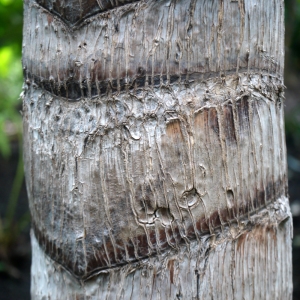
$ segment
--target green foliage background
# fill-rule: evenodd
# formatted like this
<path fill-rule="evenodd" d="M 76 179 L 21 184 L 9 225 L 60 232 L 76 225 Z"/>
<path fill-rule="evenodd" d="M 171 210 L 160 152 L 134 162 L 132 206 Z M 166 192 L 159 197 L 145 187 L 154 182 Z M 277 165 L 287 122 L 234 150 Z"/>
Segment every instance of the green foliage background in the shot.
<path fill-rule="evenodd" d="M 7 157 L 10 155 L 10 140 L 20 137 L 21 127 L 20 102 L 19 97 L 21 91 L 22 85 L 21 49 L 22 35 L 22 23 L 23 5 L 22 0 L 0 0 L 0 155 Z"/>
<path fill-rule="evenodd" d="M 21 146 L 22 138 L 22 123 L 20 111 L 21 107 L 20 95 L 22 88 L 22 69 L 21 65 L 22 35 L 23 9 L 23 4 L 22 0 L 0 0 L 0 159 L 5 159 L 9 157 L 11 153 L 11 145 L 14 140 Z M 16 278 L 20 277 L 20 272 L 14 266 L 12 262 L 12 258 L 17 252 L 21 232 L 29 225 L 29 214 L 25 213 L 21 218 L 15 221 L 15 214 L 24 177 L 22 154 L 21 147 L 19 148 L 19 152 L 18 163 L 9 198 L 0 200 L 7 203 L 4 217 L 0 217 L 0 271 L 8 274 L 12 277 Z M 1 187 L 2 190 L 8 187 Z"/>
<path fill-rule="evenodd" d="M 298 153 L 297 158 L 300 159 L 300 88 L 300 0 L 285 0 L 285 42 L 286 46 L 285 51 L 285 83 L 290 91 L 293 91 L 292 95 L 288 95 L 291 97 L 287 97 L 287 102 L 293 102 L 292 107 L 286 110 L 285 117 L 285 122 L 286 134 L 288 146 L 296 148 Z"/>

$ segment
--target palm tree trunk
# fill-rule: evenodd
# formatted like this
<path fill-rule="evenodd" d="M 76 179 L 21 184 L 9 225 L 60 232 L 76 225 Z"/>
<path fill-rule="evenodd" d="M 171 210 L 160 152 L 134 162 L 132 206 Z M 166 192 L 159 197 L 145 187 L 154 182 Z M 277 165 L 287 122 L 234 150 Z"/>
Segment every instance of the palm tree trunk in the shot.
<path fill-rule="evenodd" d="M 36 1 L 26 0 L 25 5 L 23 63 L 25 81 L 23 98 L 25 170 L 32 217 L 32 299 L 291 299 L 291 219 L 287 197 L 286 160 L 283 120 L 283 34 L 283 4 L 281 0 L 242 0 L 234 1 L 174 0 L 110 1 L 102 0 Z"/>

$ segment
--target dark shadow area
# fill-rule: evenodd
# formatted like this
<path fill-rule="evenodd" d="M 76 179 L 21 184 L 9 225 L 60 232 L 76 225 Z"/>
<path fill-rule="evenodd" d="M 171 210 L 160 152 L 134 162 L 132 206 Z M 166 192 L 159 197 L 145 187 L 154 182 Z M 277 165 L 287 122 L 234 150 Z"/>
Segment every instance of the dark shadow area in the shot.
<path fill-rule="evenodd" d="M 30 225 L 27 220 L 22 230 L 14 240 L 9 243 L 7 252 L 0 244 L 0 256 L 4 257 L 0 263 L 0 300 L 13 300 L 15 299 L 30 300 L 30 270 L 31 260 L 30 239 L 29 235 Z M 19 153 L 18 143 L 13 143 L 11 149 L 11 155 L 9 159 L 0 158 L 0 185 L 1 189 L 0 196 L 0 215 L 3 219 L 6 213 L 8 202 L 11 196 L 12 189 L 18 165 Z M 18 222 L 28 211 L 28 202 L 24 179 L 20 191 L 14 217 L 14 223 Z"/>

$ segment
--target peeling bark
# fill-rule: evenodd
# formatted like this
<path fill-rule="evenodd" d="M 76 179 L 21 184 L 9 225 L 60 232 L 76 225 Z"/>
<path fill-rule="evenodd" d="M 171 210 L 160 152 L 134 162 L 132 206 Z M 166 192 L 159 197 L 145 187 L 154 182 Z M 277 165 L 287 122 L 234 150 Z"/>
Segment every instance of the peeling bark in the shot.
<path fill-rule="evenodd" d="M 283 127 L 283 4 L 281 0 L 157 1 L 36 1 L 25 0 L 23 63 L 25 81 L 23 98 L 25 167 L 33 229 L 32 299 L 82 299 L 265 299 L 265 293 L 272 299 L 291 299 L 291 246 L 290 215 L 287 201 L 286 154 Z M 54 285 L 58 294 L 52 292 Z"/>

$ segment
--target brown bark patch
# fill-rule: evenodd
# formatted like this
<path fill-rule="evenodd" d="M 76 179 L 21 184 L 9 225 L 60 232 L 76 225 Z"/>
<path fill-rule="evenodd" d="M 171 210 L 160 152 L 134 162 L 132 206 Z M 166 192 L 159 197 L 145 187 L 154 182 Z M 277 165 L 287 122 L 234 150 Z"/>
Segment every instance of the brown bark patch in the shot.
<path fill-rule="evenodd" d="M 169 269 L 170 275 L 170 281 L 172 285 L 174 282 L 174 260 L 169 260 L 168 263 L 167 268 Z"/>
<path fill-rule="evenodd" d="M 223 108 L 224 132 L 226 141 L 229 143 L 236 143 L 237 138 L 236 137 L 235 121 L 234 119 L 232 103 L 229 103 L 223 106 Z"/>
<path fill-rule="evenodd" d="M 167 136 L 172 138 L 173 139 L 182 139 L 182 134 L 181 130 L 180 121 L 179 119 L 175 119 L 173 120 L 168 122 L 166 128 L 166 132 Z"/>
<path fill-rule="evenodd" d="M 242 248 L 247 244 L 247 239 L 254 239 L 258 243 L 263 246 L 266 242 L 267 244 L 270 237 L 273 241 L 276 241 L 276 228 L 271 224 L 267 223 L 265 224 L 259 224 L 252 228 L 251 231 L 247 231 L 237 238 L 237 249 L 238 251 Z M 266 222 L 268 222 L 267 219 Z"/>

